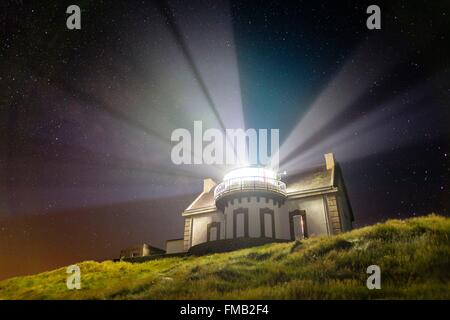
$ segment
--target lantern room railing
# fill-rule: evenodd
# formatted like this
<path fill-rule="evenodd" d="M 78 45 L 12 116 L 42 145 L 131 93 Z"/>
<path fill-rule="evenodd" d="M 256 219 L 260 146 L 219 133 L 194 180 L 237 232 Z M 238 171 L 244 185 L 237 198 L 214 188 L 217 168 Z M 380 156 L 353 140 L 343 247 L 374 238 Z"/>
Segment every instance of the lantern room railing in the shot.
<path fill-rule="evenodd" d="M 256 176 L 254 177 L 249 177 L 245 176 L 247 177 L 229 179 L 224 181 L 217 186 L 214 191 L 214 199 L 216 200 L 220 197 L 230 193 L 242 191 L 269 191 L 279 193 L 286 196 L 286 185 L 281 180 L 265 177 Z"/>

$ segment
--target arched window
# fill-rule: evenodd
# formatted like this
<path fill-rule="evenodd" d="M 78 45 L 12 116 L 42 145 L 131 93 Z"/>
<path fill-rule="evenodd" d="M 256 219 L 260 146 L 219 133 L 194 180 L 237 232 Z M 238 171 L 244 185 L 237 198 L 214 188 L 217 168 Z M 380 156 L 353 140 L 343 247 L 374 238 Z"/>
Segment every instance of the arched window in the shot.
<path fill-rule="evenodd" d="M 212 222 L 207 225 L 207 239 L 208 243 L 210 241 L 220 240 L 220 222 Z"/>
<path fill-rule="evenodd" d="M 261 237 L 276 238 L 275 231 L 275 227 L 274 210 L 267 208 L 261 208 L 260 211 L 260 223 Z"/>
<path fill-rule="evenodd" d="M 297 210 L 299 209 L 289 212 L 290 232 L 291 240 L 302 239 L 308 237 L 308 233 L 306 215 L 306 211 L 304 210 Z"/>
<path fill-rule="evenodd" d="M 245 237 L 249 237 L 248 215 L 248 208 L 238 208 L 233 211 L 233 238 Z"/>

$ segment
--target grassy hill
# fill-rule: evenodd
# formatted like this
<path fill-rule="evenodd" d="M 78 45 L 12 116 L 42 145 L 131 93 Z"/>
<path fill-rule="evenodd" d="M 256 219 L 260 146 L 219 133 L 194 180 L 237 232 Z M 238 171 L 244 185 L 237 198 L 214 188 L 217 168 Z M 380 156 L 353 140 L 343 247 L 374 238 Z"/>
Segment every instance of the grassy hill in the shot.
<path fill-rule="evenodd" d="M 407 220 L 394 220 L 331 237 L 319 237 L 297 242 L 274 244 L 225 253 L 196 257 L 165 258 L 138 264 L 122 262 L 104 262 L 100 263 L 89 261 L 80 263 L 82 290 L 67 290 L 65 268 L 32 276 L 17 277 L 0 282 L 0 299 L 7 299 L 267 299 L 432 299 L 450 299 L 450 218 L 431 215 Z M 373 263 L 381 267 L 381 290 L 368 290 L 366 286 L 366 268 Z"/>

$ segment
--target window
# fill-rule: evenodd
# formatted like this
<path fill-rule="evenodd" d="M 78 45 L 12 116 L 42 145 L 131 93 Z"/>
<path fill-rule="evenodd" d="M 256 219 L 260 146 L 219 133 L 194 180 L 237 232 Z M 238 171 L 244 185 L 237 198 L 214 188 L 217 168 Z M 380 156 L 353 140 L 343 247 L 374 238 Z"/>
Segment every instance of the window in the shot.
<path fill-rule="evenodd" d="M 210 241 L 220 240 L 220 222 L 212 222 L 207 225 L 207 239 L 208 243 Z"/>

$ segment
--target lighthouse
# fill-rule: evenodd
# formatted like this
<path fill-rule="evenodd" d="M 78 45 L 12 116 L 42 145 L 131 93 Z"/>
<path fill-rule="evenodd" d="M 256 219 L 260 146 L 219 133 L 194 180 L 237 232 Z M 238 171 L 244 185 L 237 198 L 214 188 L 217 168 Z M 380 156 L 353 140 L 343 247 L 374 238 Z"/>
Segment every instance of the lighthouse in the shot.
<path fill-rule="evenodd" d="M 353 216 L 342 173 L 339 164 L 335 162 L 334 155 L 330 153 L 324 156 L 324 163 L 294 174 L 281 175 L 267 168 L 261 167 L 241 167 L 228 172 L 219 184 L 208 178 L 204 180 L 203 190 L 182 214 L 184 221 L 184 232 L 180 250 L 197 254 L 227 251 L 271 242 L 290 241 L 321 235 L 331 235 L 352 229 Z"/>

